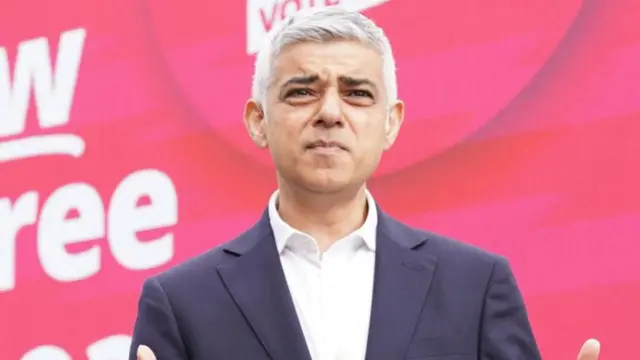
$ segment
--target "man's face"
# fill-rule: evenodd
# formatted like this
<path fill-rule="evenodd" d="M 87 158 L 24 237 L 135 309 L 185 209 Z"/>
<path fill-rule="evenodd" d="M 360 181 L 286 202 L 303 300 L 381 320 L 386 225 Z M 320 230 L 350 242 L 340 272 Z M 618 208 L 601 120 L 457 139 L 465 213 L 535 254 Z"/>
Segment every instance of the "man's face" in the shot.
<path fill-rule="evenodd" d="M 382 57 L 374 50 L 356 42 L 341 41 L 326 43 L 305 42 L 286 47 L 277 58 L 265 101 L 265 110 L 250 100 L 245 110 L 246 123 L 257 144 L 269 148 L 280 177 L 292 185 L 303 187 L 314 192 L 333 193 L 350 186 L 361 186 L 377 167 L 383 151 L 392 145 L 402 120 L 403 104 L 399 102 L 390 106 L 385 92 Z"/>

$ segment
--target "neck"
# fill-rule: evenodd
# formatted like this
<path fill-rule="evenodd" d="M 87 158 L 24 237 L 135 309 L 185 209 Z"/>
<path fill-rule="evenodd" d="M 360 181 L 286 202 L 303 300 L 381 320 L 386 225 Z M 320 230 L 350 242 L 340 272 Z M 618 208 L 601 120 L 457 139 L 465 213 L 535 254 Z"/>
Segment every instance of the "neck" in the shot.
<path fill-rule="evenodd" d="M 332 244 L 361 227 L 367 217 L 367 199 L 364 185 L 356 189 L 333 194 L 314 193 L 293 188 L 280 183 L 277 206 L 279 214 L 284 221 L 295 229 L 305 232 L 316 240 L 321 251 L 328 249 Z"/>

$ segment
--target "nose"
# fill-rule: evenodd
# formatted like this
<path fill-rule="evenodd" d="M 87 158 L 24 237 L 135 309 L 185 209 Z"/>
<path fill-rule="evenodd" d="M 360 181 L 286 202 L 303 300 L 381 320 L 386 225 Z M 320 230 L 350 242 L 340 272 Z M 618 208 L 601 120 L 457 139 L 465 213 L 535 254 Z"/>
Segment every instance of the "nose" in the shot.
<path fill-rule="evenodd" d="M 316 118 L 313 123 L 315 127 L 333 128 L 334 127 L 343 127 L 344 123 L 341 99 L 339 95 L 327 90 L 321 102 L 321 107 L 317 114 Z"/>

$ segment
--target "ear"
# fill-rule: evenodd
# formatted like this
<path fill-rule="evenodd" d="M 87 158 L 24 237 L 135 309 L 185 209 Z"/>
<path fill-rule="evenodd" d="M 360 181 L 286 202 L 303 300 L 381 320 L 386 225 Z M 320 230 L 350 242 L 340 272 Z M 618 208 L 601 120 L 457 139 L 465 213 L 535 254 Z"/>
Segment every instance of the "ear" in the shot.
<path fill-rule="evenodd" d="M 385 139 L 386 141 L 384 149 L 389 150 L 395 142 L 399 132 L 404 119 L 404 103 L 399 100 L 391 107 L 387 119 Z"/>
<path fill-rule="evenodd" d="M 254 100 L 250 100 L 245 104 L 244 115 L 244 120 L 245 126 L 254 143 L 261 148 L 266 148 L 268 144 L 264 129 L 265 115 L 262 106 Z"/>

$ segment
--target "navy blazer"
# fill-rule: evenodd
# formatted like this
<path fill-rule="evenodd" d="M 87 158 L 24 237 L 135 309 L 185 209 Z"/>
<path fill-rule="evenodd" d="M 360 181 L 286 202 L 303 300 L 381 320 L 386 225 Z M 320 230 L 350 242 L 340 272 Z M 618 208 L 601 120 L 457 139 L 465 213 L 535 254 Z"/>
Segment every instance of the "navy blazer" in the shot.
<path fill-rule="evenodd" d="M 463 360 L 535 360 L 541 357 L 534 338 L 523 300 L 507 260 L 478 248 L 431 233 L 410 228 L 380 211 L 377 238 L 373 297 L 366 360 L 424 359 Z M 129 359 L 135 360 L 138 344 L 148 345 L 160 360 L 311 360 L 286 282 L 266 210 L 258 223 L 235 239 L 146 280 L 139 301 Z"/>

